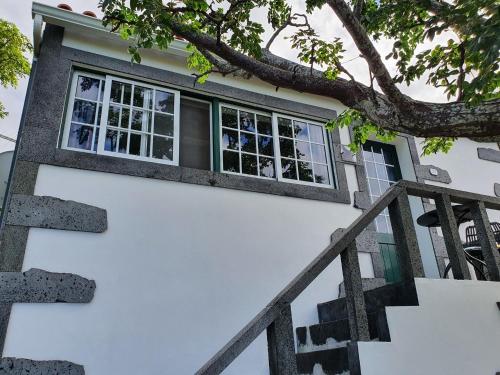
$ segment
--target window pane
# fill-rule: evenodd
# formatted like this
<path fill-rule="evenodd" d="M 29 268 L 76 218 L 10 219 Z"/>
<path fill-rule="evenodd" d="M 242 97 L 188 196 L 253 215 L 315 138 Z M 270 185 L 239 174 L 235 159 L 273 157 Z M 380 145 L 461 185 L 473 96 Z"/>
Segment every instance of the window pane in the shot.
<path fill-rule="evenodd" d="M 378 181 L 375 179 L 368 178 L 368 181 L 371 195 L 375 195 L 380 196 L 381 194 L 381 193 Z"/>
<path fill-rule="evenodd" d="M 389 182 L 383 180 L 379 180 L 380 188 L 382 193 L 383 193 L 390 187 Z"/>
<path fill-rule="evenodd" d="M 242 153 L 241 155 L 242 161 L 242 173 L 252 175 L 256 175 L 258 174 L 257 169 L 257 157 L 254 155 L 246 154 Z"/>
<path fill-rule="evenodd" d="M 366 161 L 365 163 L 365 167 L 367 174 L 368 177 L 376 178 L 377 176 L 376 174 L 375 167 L 374 163 Z"/>
<path fill-rule="evenodd" d="M 130 141 L 129 154 L 133 155 L 149 157 L 149 153 L 150 135 L 144 135 L 131 133 L 130 137 Z"/>
<path fill-rule="evenodd" d="M 134 106 L 146 109 L 151 109 L 152 105 L 152 90 L 150 89 L 139 86 L 135 86 L 134 89 L 133 104 Z"/>
<path fill-rule="evenodd" d="M 104 149 L 106 151 L 116 152 L 117 143 L 118 139 L 118 133 L 117 131 L 107 130 L 106 133 Z"/>
<path fill-rule="evenodd" d="M 96 127 L 95 131 L 94 142 L 92 150 L 95 151 L 97 151 L 98 140 L 99 136 L 99 127 Z"/>
<path fill-rule="evenodd" d="M 310 163 L 302 162 L 298 162 L 299 180 L 303 181 L 312 182 L 313 182 L 313 177 L 312 164 Z"/>
<path fill-rule="evenodd" d="M 257 115 L 257 123 L 258 133 L 268 135 L 272 135 L 272 121 L 271 117 L 259 115 Z"/>
<path fill-rule="evenodd" d="M 128 108 L 122 108 L 121 118 L 120 127 L 126 129 L 128 129 L 129 125 L 129 121 L 130 111 Z"/>
<path fill-rule="evenodd" d="M 321 143 L 325 144 L 324 143 L 323 134 L 323 129 L 322 127 L 317 125 L 313 125 L 309 124 L 310 137 L 312 142 Z"/>
<path fill-rule="evenodd" d="M 307 142 L 301 142 L 297 141 L 296 144 L 296 154 L 298 159 L 310 161 L 311 159 L 310 144 Z"/>
<path fill-rule="evenodd" d="M 294 121 L 294 127 L 295 135 L 296 139 L 303 140 L 309 140 L 308 133 L 307 123 L 298 121 Z"/>
<path fill-rule="evenodd" d="M 239 154 L 236 152 L 227 151 L 223 151 L 223 167 L 224 171 L 236 172 L 239 173 L 240 171 L 239 158 Z"/>
<path fill-rule="evenodd" d="M 329 168 L 325 165 L 314 164 L 314 179 L 316 183 L 326 184 L 330 184 L 328 169 Z"/>
<path fill-rule="evenodd" d="M 275 172 L 274 159 L 272 158 L 263 157 L 259 157 L 259 162 L 260 176 L 275 178 Z"/>
<path fill-rule="evenodd" d="M 386 169 L 388 174 L 388 179 L 391 181 L 397 181 L 398 179 L 397 172 L 395 167 L 390 167 L 389 165 Z"/>
<path fill-rule="evenodd" d="M 278 130 L 280 135 L 288 137 L 292 137 L 292 121 L 289 119 L 278 117 Z"/>
<path fill-rule="evenodd" d="M 153 158 L 172 161 L 173 159 L 173 138 L 167 138 L 156 136 L 153 139 L 153 152 L 152 154 Z"/>
<path fill-rule="evenodd" d="M 174 114 L 174 99 L 175 95 L 171 93 L 157 90 L 155 94 L 155 111 L 165 112 L 168 113 Z"/>
<path fill-rule="evenodd" d="M 241 132 L 240 135 L 241 148 L 242 150 L 247 152 L 256 153 L 256 144 L 255 135 L 243 132 Z"/>
<path fill-rule="evenodd" d="M 274 152 L 273 137 L 259 136 L 258 139 L 258 145 L 259 153 L 264 155 L 273 156 L 274 156 Z"/>
<path fill-rule="evenodd" d="M 128 134 L 123 132 L 119 132 L 118 139 L 118 152 L 121 153 L 125 153 L 127 152 Z"/>
<path fill-rule="evenodd" d="M 100 80 L 98 79 L 83 76 L 79 76 L 78 78 L 76 90 L 76 97 L 84 99 L 92 100 L 97 101 L 99 94 L 99 88 Z"/>
<path fill-rule="evenodd" d="M 155 111 L 154 133 L 169 136 L 173 136 L 174 134 L 174 117 L 173 115 L 157 113 Z"/>
<path fill-rule="evenodd" d="M 280 150 L 281 156 L 286 157 L 295 158 L 294 149 L 294 145 L 293 140 L 289 139 L 281 138 L 279 140 L 280 146 Z"/>
<path fill-rule="evenodd" d="M 318 162 L 326 164 L 327 163 L 326 152 L 325 148 L 323 145 L 311 144 L 312 153 L 312 157 L 314 162 Z"/>
<path fill-rule="evenodd" d="M 222 132 L 222 138 L 223 148 L 226 149 L 238 150 L 239 148 L 238 136 L 238 132 L 236 131 L 225 129 L 223 127 Z"/>
<path fill-rule="evenodd" d="M 72 123 L 70 129 L 68 141 L 68 147 L 81 149 L 90 150 L 92 146 L 93 131 L 93 127 L 76 124 Z"/>
<path fill-rule="evenodd" d="M 133 114 L 131 126 L 131 129 L 140 131 L 149 132 L 151 129 L 151 113 L 149 112 L 134 110 L 132 111 Z"/>
<path fill-rule="evenodd" d="M 283 177 L 289 179 L 297 179 L 296 166 L 296 162 L 295 160 L 285 159 L 281 159 L 282 173 Z"/>
<path fill-rule="evenodd" d="M 130 104 L 131 94 L 132 89 L 130 84 L 120 83 L 122 82 L 113 81 L 112 84 L 111 90 L 110 99 L 112 102 L 125 104 Z"/>
<path fill-rule="evenodd" d="M 84 123 L 89 124 L 94 124 L 95 120 L 97 104 L 83 100 L 75 100 L 74 105 L 72 117 L 72 121 Z"/>
<path fill-rule="evenodd" d="M 368 161 L 373 161 L 373 159 L 371 151 L 364 150 L 363 153 L 363 160 Z"/>
<path fill-rule="evenodd" d="M 237 110 L 231 108 L 223 107 L 222 108 L 222 126 L 227 127 L 233 128 L 238 129 Z"/>
<path fill-rule="evenodd" d="M 97 123 L 95 123 L 99 126 L 101 122 L 102 112 L 103 107 L 102 104 L 99 104 L 98 108 Z"/>
<path fill-rule="evenodd" d="M 384 163 L 384 159 L 382 153 L 382 151 L 380 147 L 373 147 L 373 157 L 375 162 L 378 163 Z"/>
<path fill-rule="evenodd" d="M 254 113 L 242 111 L 240 111 L 240 129 L 246 131 L 255 132 L 255 117 Z"/>
<path fill-rule="evenodd" d="M 379 164 L 375 164 L 376 169 L 377 173 L 379 179 L 383 179 L 387 180 L 388 178 L 387 171 L 385 165 Z"/>

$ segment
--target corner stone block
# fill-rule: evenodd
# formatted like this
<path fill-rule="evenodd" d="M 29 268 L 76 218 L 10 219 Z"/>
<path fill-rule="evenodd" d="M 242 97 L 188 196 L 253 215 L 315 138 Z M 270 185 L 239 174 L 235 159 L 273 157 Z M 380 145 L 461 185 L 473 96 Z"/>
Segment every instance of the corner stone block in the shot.
<path fill-rule="evenodd" d="M 84 375 L 85 373 L 83 366 L 75 364 L 71 362 L 63 361 L 36 361 L 27 359 L 15 358 L 7 358 L 0 358 L 0 375 Z"/>
<path fill-rule="evenodd" d="M 64 273 L 53 273 L 38 269 L 31 269 L 23 273 L 21 272 L 0 272 L 0 303 L 89 303 L 93 298 L 96 286 L 95 282 L 74 274 Z"/>
<path fill-rule="evenodd" d="M 62 200 L 54 197 L 46 196 L 36 196 L 17 194 L 13 194 L 10 204 L 7 215 L 6 223 L 11 225 L 52 229 L 68 230 L 85 232 L 102 233 L 107 229 L 107 213 L 104 209 L 78 202 Z"/>
<path fill-rule="evenodd" d="M 451 178 L 448 172 L 441 168 L 437 167 L 433 165 L 415 165 L 415 170 L 417 177 L 425 180 L 439 182 L 449 184 L 452 182 Z"/>

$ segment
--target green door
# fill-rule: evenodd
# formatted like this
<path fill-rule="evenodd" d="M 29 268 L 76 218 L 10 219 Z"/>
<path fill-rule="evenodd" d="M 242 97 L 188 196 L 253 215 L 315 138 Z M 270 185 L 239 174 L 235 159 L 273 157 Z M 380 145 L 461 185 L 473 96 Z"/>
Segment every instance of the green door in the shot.
<path fill-rule="evenodd" d="M 392 145 L 369 141 L 363 145 L 363 157 L 368 183 L 370 197 L 373 202 L 389 188 L 393 184 L 401 179 L 401 172 L 395 147 Z M 389 283 L 393 283 L 401 280 L 400 270 L 398 260 L 394 238 L 392 232 L 388 210 L 386 209 L 376 218 L 375 222 L 380 250 L 384 265 L 385 280 Z"/>

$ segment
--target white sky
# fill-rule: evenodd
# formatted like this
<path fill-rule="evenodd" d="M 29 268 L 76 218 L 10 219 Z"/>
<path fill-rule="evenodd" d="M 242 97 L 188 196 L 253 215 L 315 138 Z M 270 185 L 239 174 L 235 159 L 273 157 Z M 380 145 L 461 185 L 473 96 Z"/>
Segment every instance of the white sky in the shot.
<path fill-rule="evenodd" d="M 344 41 L 344 47 L 346 51 L 344 55 L 345 67 L 359 80 L 366 83 L 367 79 L 366 63 L 360 58 L 356 58 L 359 54 L 352 41 L 333 12 L 326 6 L 320 11 L 316 11 L 309 21 L 319 34 L 326 39 L 330 38 L 339 37 Z M 9 114 L 6 118 L 0 121 L 0 133 L 16 138 L 21 116 L 28 79 L 23 79 L 17 89 L 0 87 L 0 100 L 5 106 Z M 24 34 L 32 39 L 32 29 L 31 0 L 0 0 L 0 17 L 16 24 Z M 410 87 L 402 86 L 403 91 L 414 98 L 429 101 L 442 101 L 446 100 L 441 91 L 427 86 L 422 82 L 417 82 Z M 97 6 L 99 0 L 65 0 L 64 2 L 70 4 L 75 12 L 82 12 L 86 10 L 91 10 L 99 14 Z M 272 48 L 273 52 L 287 58 L 294 59 L 296 54 L 289 47 L 289 43 L 282 39 L 276 41 Z M 389 40 L 378 43 L 381 55 L 385 56 L 390 52 L 392 44 Z M 303 13 L 305 9 L 305 2 L 301 0 L 290 0 L 294 3 L 293 12 Z M 0 139 L 0 152 L 14 148 L 14 143 Z M 63 0 L 38 0 L 42 3 L 54 6 L 58 5 Z M 265 11 L 256 12 L 256 17 L 265 21 Z M 387 64 L 390 70 L 394 73 L 394 63 L 390 61 Z"/>

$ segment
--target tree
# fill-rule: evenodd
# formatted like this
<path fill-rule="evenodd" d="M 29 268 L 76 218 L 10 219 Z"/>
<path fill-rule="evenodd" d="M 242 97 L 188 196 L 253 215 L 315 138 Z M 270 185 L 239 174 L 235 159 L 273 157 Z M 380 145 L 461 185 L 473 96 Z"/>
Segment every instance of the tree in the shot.
<path fill-rule="evenodd" d="M 201 82 L 211 73 L 254 76 L 273 85 L 337 99 L 350 109 L 331 122 L 330 126 L 353 126 L 355 137 L 354 146 L 360 145 L 372 132 L 383 138 L 392 138 L 399 132 L 426 138 L 425 152 L 447 151 L 456 137 L 466 137 L 479 141 L 500 141 L 500 1 L 492 0 L 306 0 L 306 14 L 296 14 L 286 0 L 191 0 L 164 3 L 160 0 L 101 0 L 100 5 L 105 15 L 104 23 L 109 24 L 125 38 L 135 41 L 129 48 L 133 61 L 140 62 L 140 49 L 156 46 L 166 48 L 176 35 L 190 42 L 188 65 L 198 71 L 197 78 Z M 324 40 L 314 29 L 308 19 L 315 8 L 334 13 L 348 32 L 369 69 L 371 82 L 368 86 L 358 81 L 342 63 L 345 42 L 340 39 Z M 401 92 L 400 84 L 409 85 L 427 75 L 427 85 L 445 88 L 449 103 L 435 103 L 416 100 Z M 295 30 L 288 39 L 292 48 L 297 50 L 299 63 L 283 58 L 270 51 L 273 43 L 287 27 Z M 397 66 L 396 76 L 391 75 L 374 42 L 383 38 L 394 40 L 392 52 L 385 59 L 394 59 Z M 267 23 L 257 22 L 252 16 L 258 8 L 267 10 Z M 264 43 L 263 36 L 266 27 L 273 30 L 272 36 Z M 439 42 L 434 39 L 438 34 L 449 35 L 448 41 Z"/>
<path fill-rule="evenodd" d="M 23 35 L 17 27 L 13 24 L 4 20 L 0 19 L 0 84 L 4 87 L 17 87 L 19 79 L 29 74 L 30 70 L 30 64 L 25 54 L 32 52 L 32 46 L 28 38 Z M 8 115 L 2 103 L 0 101 L 0 119 Z"/>

